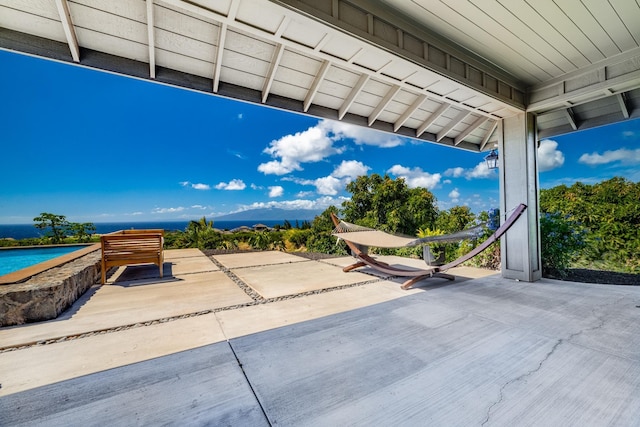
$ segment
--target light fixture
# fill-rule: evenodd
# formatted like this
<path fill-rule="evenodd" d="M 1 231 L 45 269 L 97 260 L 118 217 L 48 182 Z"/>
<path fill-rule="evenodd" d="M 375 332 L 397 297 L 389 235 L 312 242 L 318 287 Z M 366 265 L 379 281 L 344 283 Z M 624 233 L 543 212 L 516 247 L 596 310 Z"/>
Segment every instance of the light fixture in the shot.
<path fill-rule="evenodd" d="M 499 157 L 498 153 L 496 149 L 492 149 L 490 153 L 484 159 L 489 170 L 496 169 L 498 168 L 498 163 Z"/>

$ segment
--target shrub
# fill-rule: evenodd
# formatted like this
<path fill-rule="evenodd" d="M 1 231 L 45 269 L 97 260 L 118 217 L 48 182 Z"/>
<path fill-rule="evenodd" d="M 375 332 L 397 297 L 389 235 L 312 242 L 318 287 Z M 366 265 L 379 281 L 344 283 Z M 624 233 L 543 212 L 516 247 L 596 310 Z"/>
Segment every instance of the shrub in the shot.
<path fill-rule="evenodd" d="M 568 269 L 573 259 L 578 255 L 580 250 L 585 246 L 585 237 L 587 230 L 581 224 L 567 216 L 557 212 L 542 214 L 540 219 L 541 239 L 541 250 L 543 275 L 557 275 L 561 277 L 566 277 Z"/>

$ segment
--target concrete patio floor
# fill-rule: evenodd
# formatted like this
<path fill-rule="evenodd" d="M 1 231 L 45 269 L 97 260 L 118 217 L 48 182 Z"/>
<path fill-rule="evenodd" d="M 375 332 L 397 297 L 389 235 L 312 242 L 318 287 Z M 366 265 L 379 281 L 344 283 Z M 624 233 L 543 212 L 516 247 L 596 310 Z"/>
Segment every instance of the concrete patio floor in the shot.
<path fill-rule="evenodd" d="M 0 425 L 167 425 L 298 426 L 369 425 L 490 426 L 631 426 L 640 424 L 640 287 L 584 284 L 549 280 L 528 283 L 502 279 L 498 274 L 471 268 L 450 269 L 457 281 L 434 279 L 421 282 L 421 287 L 406 292 L 399 288 L 400 280 L 376 275 L 366 269 L 343 274 L 341 267 L 352 262 L 349 257 L 315 261 L 280 252 L 268 252 L 206 256 L 196 249 L 166 251 L 164 278 L 159 280 L 155 266 L 122 267 L 110 277 L 108 285 L 94 287 L 57 320 L 0 329 Z M 387 263 L 407 262 L 389 256 Z"/>

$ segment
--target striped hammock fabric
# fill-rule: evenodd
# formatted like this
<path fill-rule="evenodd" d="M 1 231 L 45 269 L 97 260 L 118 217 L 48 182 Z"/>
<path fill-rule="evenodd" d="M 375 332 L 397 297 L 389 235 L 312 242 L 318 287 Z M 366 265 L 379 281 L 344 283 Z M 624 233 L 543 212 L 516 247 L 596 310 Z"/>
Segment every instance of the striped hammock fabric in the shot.
<path fill-rule="evenodd" d="M 362 246 L 385 248 L 394 248 L 411 247 L 434 243 L 446 243 L 457 242 L 461 240 L 468 239 L 478 238 L 482 233 L 486 224 L 482 224 L 474 227 L 457 232 L 445 235 L 433 236 L 422 238 L 392 234 L 366 227 L 361 226 L 344 221 L 340 221 L 339 225 L 334 230 L 332 235 L 340 239 L 346 240 Z"/>

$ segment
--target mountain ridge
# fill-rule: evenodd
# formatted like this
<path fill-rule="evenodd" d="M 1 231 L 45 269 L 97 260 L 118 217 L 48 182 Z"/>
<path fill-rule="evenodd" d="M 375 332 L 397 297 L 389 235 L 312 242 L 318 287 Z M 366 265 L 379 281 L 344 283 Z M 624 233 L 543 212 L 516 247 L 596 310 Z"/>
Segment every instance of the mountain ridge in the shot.
<path fill-rule="evenodd" d="M 258 209 L 253 209 L 220 216 L 214 217 L 214 221 L 262 221 L 260 220 L 269 221 L 286 220 L 290 221 L 301 220 L 312 220 L 317 216 L 321 214 L 323 210 L 309 209 L 291 209 L 293 210 L 277 208 L 260 208 Z"/>

